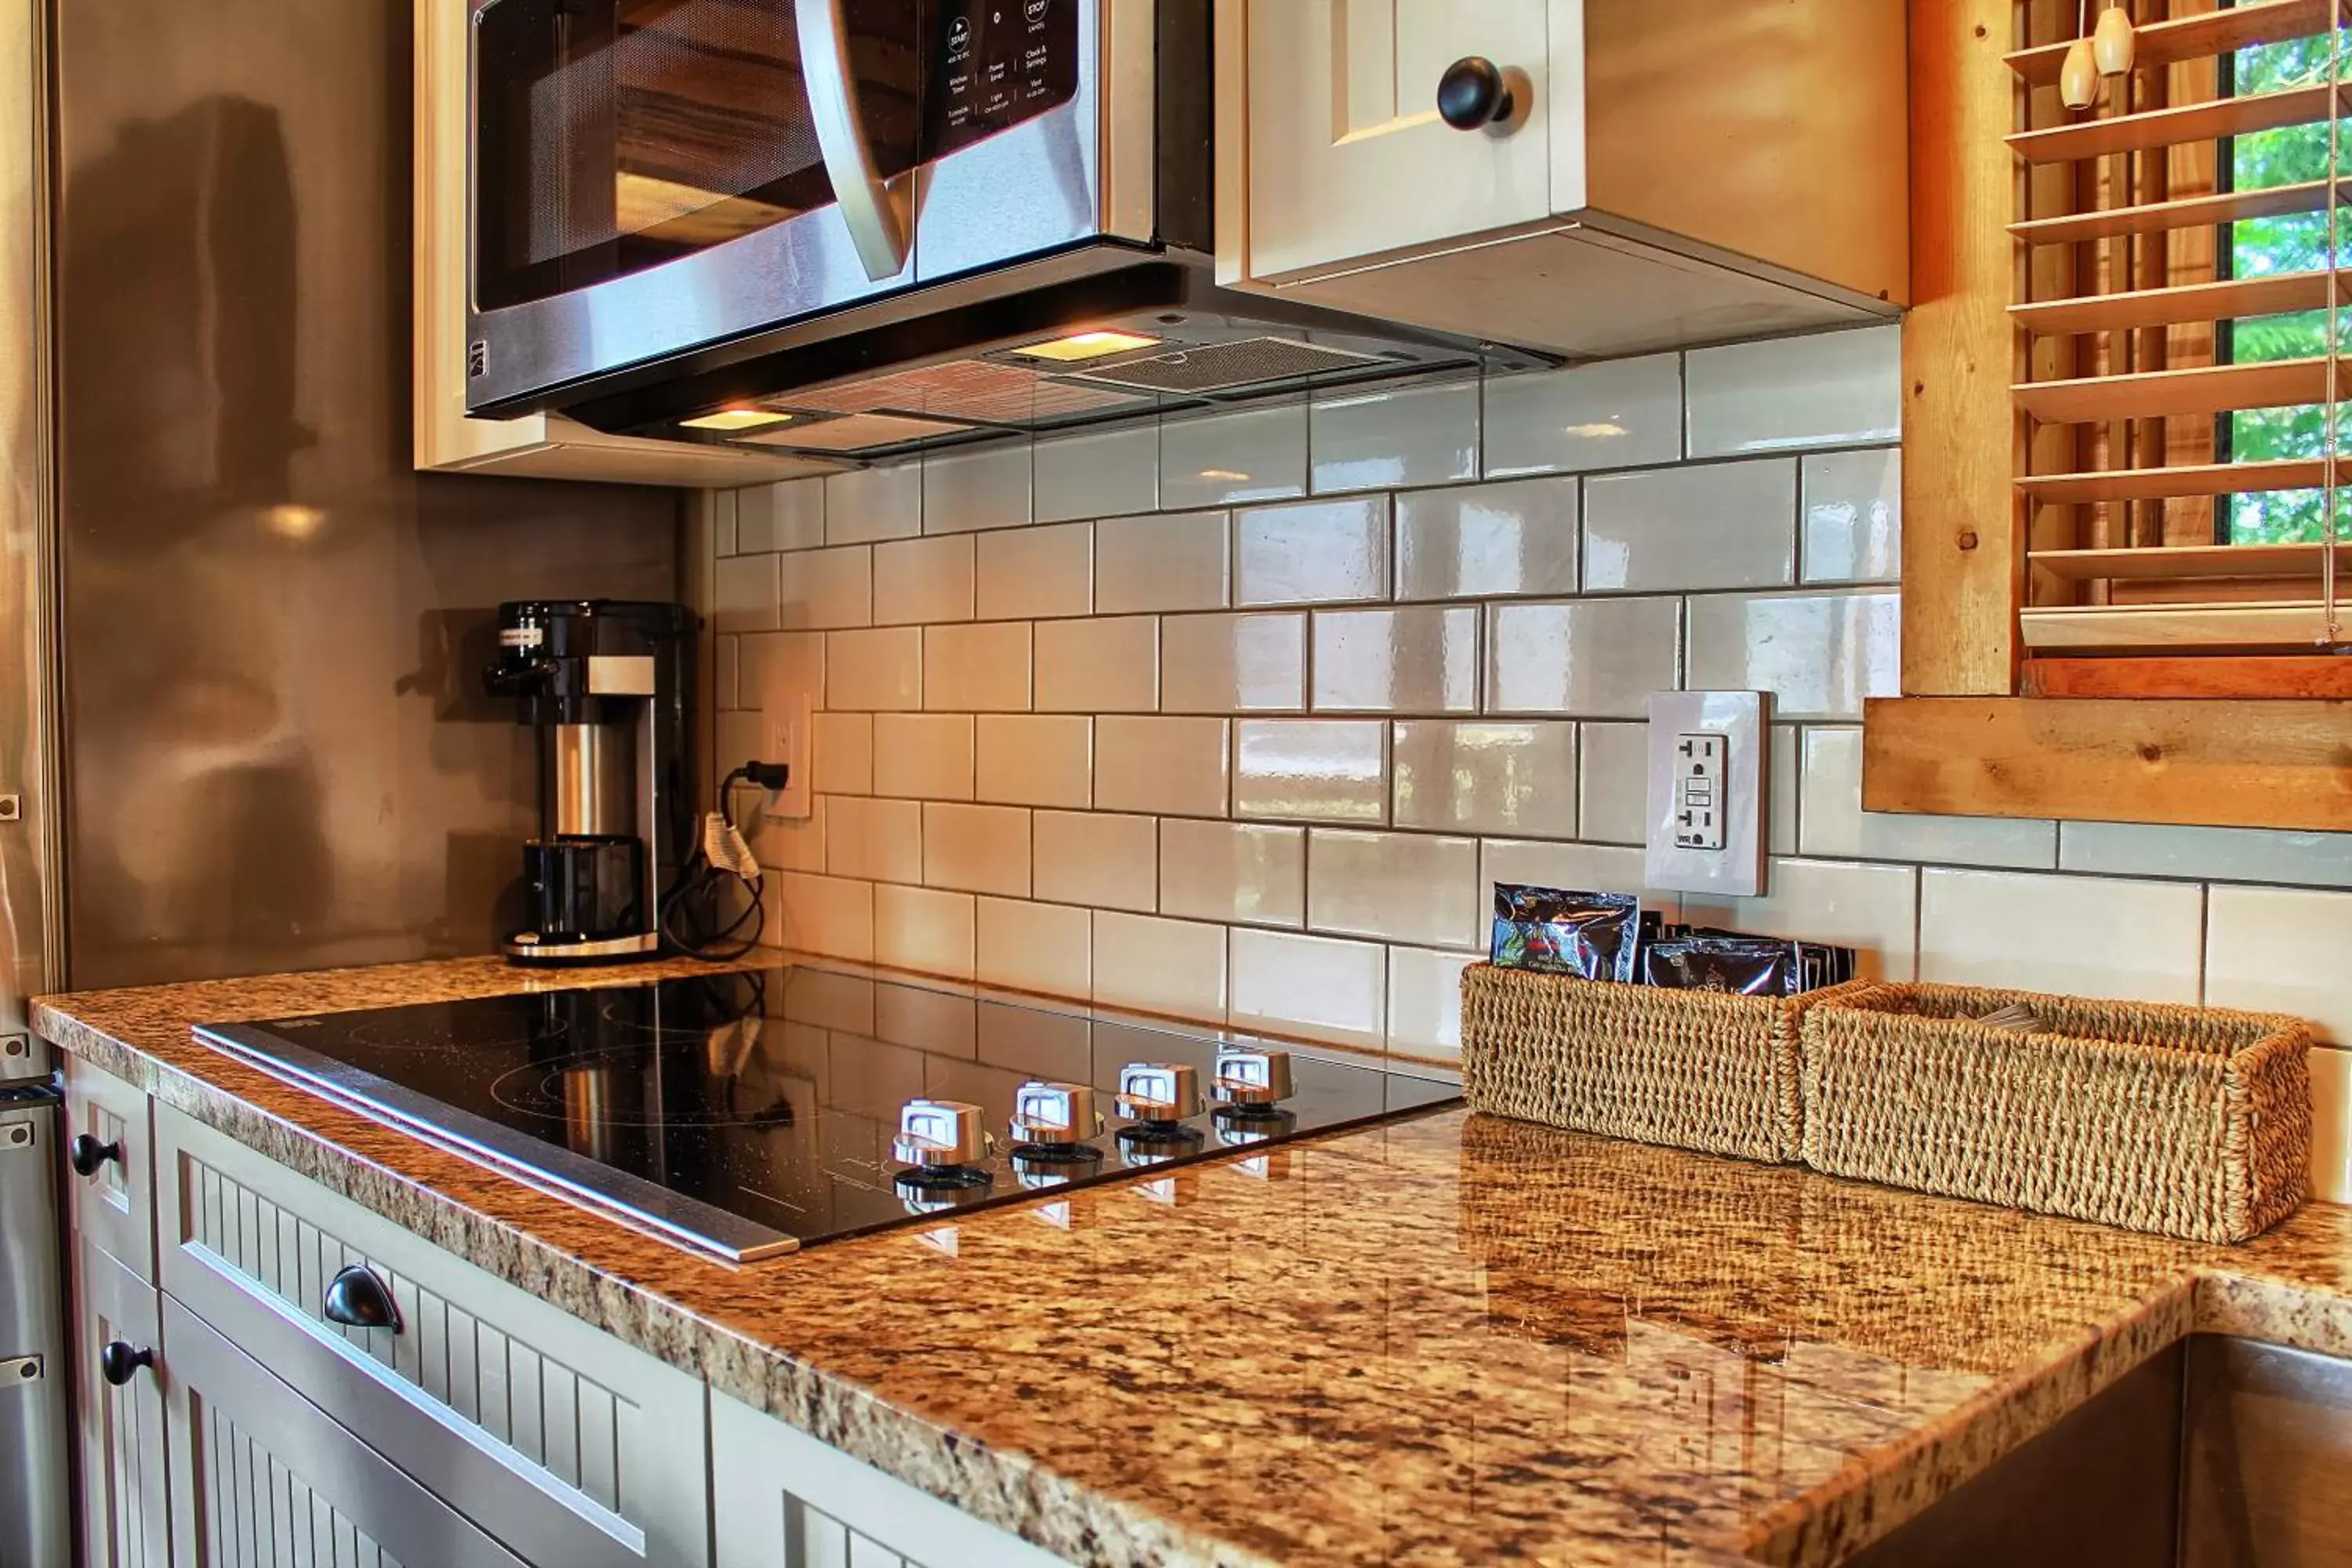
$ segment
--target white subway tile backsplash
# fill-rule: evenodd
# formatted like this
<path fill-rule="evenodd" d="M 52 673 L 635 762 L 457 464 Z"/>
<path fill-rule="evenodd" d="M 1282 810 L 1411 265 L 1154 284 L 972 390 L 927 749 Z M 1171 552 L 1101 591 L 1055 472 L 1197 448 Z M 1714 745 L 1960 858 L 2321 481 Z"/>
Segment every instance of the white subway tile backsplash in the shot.
<path fill-rule="evenodd" d="M 1817 941 L 1855 948 L 1860 975 L 1908 983 L 1917 969 L 1918 894 L 1916 871 L 1911 867 L 1777 858 L 1769 864 L 1765 896 L 1748 899 L 1720 899 L 1695 893 L 1684 895 L 1684 918 L 1691 922 L 1769 935 Z"/>
<path fill-rule="evenodd" d="M 922 881 L 921 803 L 852 796 L 827 797 L 826 871 L 831 877 L 911 884 Z"/>
<path fill-rule="evenodd" d="M 1230 602 L 1230 514 L 1221 511 L 1110 519 L 1095 525 L 1095 609 L 1105 615 L 1223 609 Z"/>
<path fill-rule="evenodd" d="M 1218 818 L 1228 815 L 1229 725 L 1226 720 L 1192 717 L 1106 716 L 1097 719 L 1095 803 L 1100 809 Z"/>
<path fill-rule="evenodd" d="M 813 632 L 751 633 L 737 638 L 740 706 L 757 710 L 782 696 L 809 695 L 814 704 L 820 701 L 825 688 L 825 637 Z M 764 742 L 755 739 L 755 751 Z"/>
<path fill-rule="evenodd" d="M 1393 946 L 1388 952 L 1388 1043 L 1391 1050 L 1447 1058 L 1458 1057 L 1461 1045 L 1460 1007 L 1461 971 L 1479 959 L 1479 954 Z"/>
<path fill-rule="evenodd" d="M 970 620 L 973 616 L 976 563 L 971 537 L 951 535 L 884 542 L 872 547 L 872 618 L 875 625 L 918 625 Z M 829 551 L 786 558 L 788 598 L 790 568 L 795 560 L 814 560 L 835 552 Z M 866 554 L 863 548 L 844 553 Z"/>
<path fill-rule="evenodd" d="M 822 795 L 873 793 L 874 773 L 873 714 L 819 712 L 813 715 L 811 747 L 814 790 Z"/>
<path fill-rule="evenodd" d="M 778 626 L 779 591 L 778 558 L 772 554 L 730 556 L 713 563 L 711 626 L 719 634 L 772 629 Z"/>
<path fill-rule="evenodd" d="M 1811 454 L 1802 458 L 1801 500 L 1801 579 L 1807 583 L 1895 581 L 1900 573 L 1900 448 L 1885 448 Z"/>
<path fill-rule="evenodd" d="M 2058 866 L 2069 871 L 2352 888 L 2352 835 L 2221 827 L 2205 827 L 2117 823 L 2067 822 L 2058 826 Z"/>
<path fill-rule="evenodd" d="M 1402 600 L 1570 595 L 1578 591 L 1580 482 L 1570 476 L 1407 493 L 1395 498 L 1396 597 Z"/>
<path fill-rule="evenodd" d="M 1233 1026 L 1376 1050 L 1384 1043 L 1386 1033 L 1386 949 L 1378 944 L 1236 927 L 1231 933 L 1231 1020 Z"/>
<path fill-rule="evenodd" d="M 1900 327 L 1890 325 L 1693 351 L 1685 356 L 1689 456 L 1703 458 L 1822 446 L 1894 442 L 1900 438 Z"/>
<path fill-rule="evenodd" d="M 1244 509 L 1234 513 L 1234 603 L 1245 606 L 1385 600 L 1390 595 L 1390 503 L 1385 495 Z"/>
<path fill-rule="evenodd" d="M 1688 600 L 1687 686 L 1691 689 L 1764 690 L 1775 695 L 1774 717 L 1789 720 L 1860 718 L 1864 698 L 1895 696 L 1899 689 L 1899 615 L 1897 596 L 1891 593 L 1812 595 L 1703 595 Z"/>
<path fill-rule="evenodd" d="M 1305 919 L 1306 842 L 1303 828 L 1260 824 L 1167 818 L 1160 823 L 1160 909 L 1170 916 L 1253 925 L 1299 926 Z"/>
<path fill-rule="evenodd" d="M 731 490 L 700 491 L 712 542 L 713 558 L 724 558 L 740 552 L 738 521 L 738 492 Z"/>
<path fill-rule="evenodd" d="M 1646 837 L 1647 795 L 1647 724 L 1588 722 L 1578 726 L 1580 755 L 1579 837 L 1596 843 L 1643 845 Z M 1784 778 L 1773 781 L 1776 786 L 1785 787 L 1791 782 Z"/>
<path fill-rule="evenodd" d="M 812 800 L 810 816 L 801 818 L 772 817 L 756 809 L 740 825 L 762 867 L 777 870 L 821 873 L 826 871 L 828 801 L 819 795 Z"/>
<path fill-rule="evenodd" d="M 912 461 L 825 476 L 824 506 L 825 542 L 830 544 L 859 543 L 915 536 L 922 531 L 923 474 L 921 463 Z"/>
<path fill-rule="evenodd" d="M 1161 709 L 1170 712 L 1214 713 L 1302 710 L 1306 704 L 1307 616 L 1298 612 L 1168 616 L 1160 622 Z"/>
<path fill-rule="evenodd" d="M 1310 929 L 1427 946 L 1468 948 L 1478 945 L 1486 932 L 1487 900 L 1481 893 L 1478 839 L 1468 837 L 1316 827 L 1308 832 L 1307 923 Z"/>
<path fill-rule="evenodd" d="M 925 627 L 922 636 L 923 705 L 937 710 L 1022 711 L 1031 708 L 1031 626 L 1016 622 Z"/>
<path fill-rule="evenodd" d="M 1537 473 L 1570 472 L 1672 462 L 1681 458 L 1684 409 L 1681 357 L 1671 353 L 1580 366 L 1558 371 L 1495 377 L 1486 382 L 1484 403 L 1485 472 L 1489 479 Z"/>
<path fill-rule="evenodd" d="M 1148 713 L 1159 708 L 1159 626 L 1152 616 L 1037 622 L 1034 627 L 1035 706 L 1039 711 L 1090 713 Z"/>
<path fill-rule="evenodd" d="M 1083 810 L 1092 803 L 1092 718 L 1081 716 L 982 715 L 975 721 L 975 795 L 983 802 Z"/>
<path fill-rule="evenodd" d="M 1768 742 L 1766 789 L 1770 820 L 1767 826 L 1767 851 L 1771 856 L 1793 856 L 1799 853 L 1799 810 L 1801 784 L 1801 739 L 1799 728 L 1793 725 L 1772 725 Z"/>
<path fill-rule="evenodd" d="M 734 634 L 716 635 L 709 640 L 712 652 L 711 685 L 714 711 L 721 711 L 736 709 L 739 705 L 739 646 L 740 636 Z"/>
<path fill-rule="evenodd" d="M 1783 586 L 1795 581 L 1797 464 L 1794 458 L 1768 458 L 1592 477 L 1585 482 L 1583 582 L 1586 592 L 1685 590 Z"/>
<path fill-rule="evenodd" d="M 922 882 L 930 887 L 1024 899 L 1031 893 L 1031 814 L 1024 808 L 929 801 L 922 806 Z"/>
<path fill-rule="evenodd" d="M 1856 728 L 1808 726 L 1804 731 L 1801 786 L 1802 851 L 1806 856 L 1934 862 L 2046 870 L 2057 864 L 2058 828 L 2045 820 L 1871 813 L 1861 810 L 1862 732 Z"/>
<path fill-rule="evenodd" d="M 1254 720 L 1238 722 L 1233 807 L 1237 816 L 1380 825 L 1387 820 L 1391 784 L 1387 752 L 1390 725 L 1382 721 Z"/>
<path fill-rule="evenodd" d="M 982 897 L 976 900 L 976 980 L 982 984 L 1068 999 L 1087 999 L 1091 988 L 1091 915 L 1084 909 Z"/>
<path fill-rule="evenodd" d="M 875 946 L 874 883 L 789 872 L 780 872 L 768 882 L 769 915 L 768 938 L 779 946 L 859 963 L 873 962 Z"/>
<path fill-rule="evenodd" d="M 747 553 L 768 551 L 793 551 L 811 549 L 824 543 L 825 487 L 823 478 L 809 478 L 758 486 L 733 492 L 737 508 L 736 552 Z"/>
<path fill-rule="evenodd" d="M 1572 838 L 1578 835 L 1577 726 L 1571 722 L 1490 721 L 1469 722 L 1420 720 L 1397 722 L 1392 735 L 1393 823 L 1399 828 L 1525 837 Z"/>
<path fill-rule="evenodd" d="M 874 962 L 881 965 L 968 981 L 974 977 L 976 903 L 971 894 L 884 884 L 874 888 Z"/>
<path fill-rule="evenodd" d="M 1034 896 L 1042 900 L 1150 913 L 1157 907 L 1158 867 L 1157 824 L 1149 816 L 1039 810 L 1033 816 Z"/>
<path fill-rule="evenodd" d="M 1104 1005 L 1196 1019 L 1223 1019 L 1227 1006 L 1227 927 L 1175 921 L 1098 910 L 1094 912 L 1093 1000 Z"/>
<path fill-rule="evenodd" d="M 1668 921 L 1681 918 L 1681 896 L 1643 889 L 1643 852 L 1639 848 L 1580 843 L 1571 844 L 1488 838 L 1481 842 L 1480 886 L 1486 922 L 1482 930 L 1491 932 L 1492 889 L 1497 883 L 1537 886 L 1573 890 L 1639 894 L 1644 908 L 1656 910 Z"/>
<path fill-rule="evenodd" d="M 910 626 L 827 632 L 825 656 L 826 678 L 824 704 L 828 709 L 866 711 L 914 710 L 922 706 L 925 630 Z"/>
<path fill-rule="evenodd" d="M 1479 610 L 1475 606 L 1415 605 L 1392 608 L 1318 612 L 1313 616 L 1312 705 L 1317 711 L 1401 713 L 1476 712 L 1478 706 Z"/>
<path fill-rule="evenodd" d="M 860 545 L 799 552 L 781 557 L 778 564 L 779 588 L 778 624 L 787 629 L 828 629 L 861 627 L 876 623 L 872 547 Z M 906 617 L 898 617 L 881 624 L 904 624 Z"/>
<path fill-rule="evenodd" d="M 1920 873 L 1919 978 L 1928 981 L 2192 1004 L 2199 999 L 2205 889 L 2182 884 L 1929 868 Z"/>
<path fill-rule="evenodd" d="M 1677 650 L 1682 603 L 1673 598 L 1627 598 L 1489 605 L 1486 710 L 1491 713 L 1566 714 L 1596 717 L 1640 717 L 1650 692 L 1679 688 Z"/>
<path fill-rule="evenodd" d="M 1479 464 L 1480 387 L 1475 379 L 1442 385 L 1388 390 L 1339 392 L 1316 398 L 1310 418 L 1311 487 L 1318 493 L 1433 485 L 1475 479 Z"/>
<path fill-rule="evenodd" d="M 872 718 L 871 790 L 877 795 L 915 799 L 971 800 L 974 793 L 974 719 L 964 714 L 880 713 Z"/>
<path fill-rule="evenodd" d="M 2352 952 L 2352 893 L 2292 888 L 2216 886 L 2210 890 L 2205 935 L 2205 1001 L 2211 1005 L 2284 1013 L 2314 1022 L 2322 1038 L 2341 1045 L 2352 1043 L 2352 991 L 2343 981 L 2347 952 Z"/>
<path fill-rule="evenodd" d="M 2316 1048 L 2309 1053 L 2307 1062 L 2313 1106 L 2310 1173 L 2312 1196 L 2323 1201 L 2340 1204 L 2352 1203 L 2352 1050 Z"/>
<path fill-rule="evenodd" d="M 1308 411 L 1305 402 L 1292 402 L 1202 416 L 1165 419 L 1160 427 L 1160 505 L 1176 510 L 1217 507 L 1238 501 L 1276 500 L 1306 494 Z"/>
<path fill-rule="evenodd" d="M 1146 513 L 1159 507 L 1160 430 L 1156 423 L 1103 432 L 1059 437 L 1038 441 L 1034 449 L 1034 514 L 1037 521 L 1045 522 Z"/>
<path fill-rule="evenodd" d="M 978 541 L 977 616 L 983 621 L 1087 616 L 1093 610 L 1093 525 L 1086 521 L 999 531 L 982 535 Z"/>
<path fill-rule="evenodd" d="M 1032 456 L 1028 442 L 1014 442 L 977 449 L 935 454 L 923 458 L 920 469 L 920 525 L 929 533 L 965 532 L 1022 526 L 1031 521 Z"/>

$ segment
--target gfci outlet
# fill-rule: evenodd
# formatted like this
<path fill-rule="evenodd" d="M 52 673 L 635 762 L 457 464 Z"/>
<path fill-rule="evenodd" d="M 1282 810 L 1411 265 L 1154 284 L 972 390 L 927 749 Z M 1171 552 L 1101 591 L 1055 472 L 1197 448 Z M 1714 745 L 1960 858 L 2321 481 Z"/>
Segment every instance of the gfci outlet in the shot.
<path fill-rule="evenodd" d="M 813 700 L 807 692 L 780 696 L 762 710 L 761 761 L 783 761 L 789 768 L 785 788 L 769 794 L 761 808 L 769 819 L 807 819 L 814 814 L 811 773 Z"/>
<path fill-rule="evenodd" d="M 1647 803 L 1644 886 L 1658 889 L 1748 897 L 1762 893 L 1766 870 L 1764 825 L 1768 820 L 1769 696 L 1759 692 L 1676 692 L 1653 694 L 1648 700 Z"/>

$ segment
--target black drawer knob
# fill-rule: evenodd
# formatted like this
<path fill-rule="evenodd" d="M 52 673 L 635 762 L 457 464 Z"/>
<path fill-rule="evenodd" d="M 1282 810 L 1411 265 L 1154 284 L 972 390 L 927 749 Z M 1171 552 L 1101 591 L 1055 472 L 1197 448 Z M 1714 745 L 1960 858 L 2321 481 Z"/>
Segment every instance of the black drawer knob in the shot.
<path fill-rule="evenodd" d="M 329 1321 L 343 1326 L 368 1329 L 390 1329 L 396 1336 L 404 1329 L 396 1302 L 382 1279 L 363 1265 L 351 1265 L 337 1273 L 326 1289 L 322 1309 L 323 1315 Z"/>
<path fill-rule="evenodd" d="M 104 1344 L 100 1352 L 100 1366 L 102 1377 L 110 1385 L 118 1388 L 126 1385 L 140 1369 L 153 1366 L 153 1353 L 151 1348 L 135 1348 L 125 1342 L 116 1341 Z"/>
<path fill-rule="evenodd" d="M 74 1135 L 68 1145 L 68 1162 L 75 1173 L 85 1179 L 95 1177 L 108 1162 L 120 1162 L 122 1156 L 121 1143 L 102 1142 L 89 1132 Z"/>
<path fill-rule="evenodd" d="M 1439 115 L 1449 126 L 1461 131 L 1474 131 L 1512 121 L 1517 107 L 1506 73 L 1490 59 L 1474 56 L 1456 60 L 1442 74 L 1436 93 Z"/>

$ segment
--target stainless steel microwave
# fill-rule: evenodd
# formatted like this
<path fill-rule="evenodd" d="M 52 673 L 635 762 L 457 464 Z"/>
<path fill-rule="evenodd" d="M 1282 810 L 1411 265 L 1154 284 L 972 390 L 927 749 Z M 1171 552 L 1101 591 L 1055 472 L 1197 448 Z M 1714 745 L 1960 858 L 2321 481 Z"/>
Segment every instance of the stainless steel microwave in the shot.
<path fill-rule="evenodd" d="M 858 458 L 1019 428 L 1091 422 L 1189 402 L 1476 364 L 1489 350 L 1213 288 L 1210 0 L 472 0 L 468 411 L 491 417 L 556 407 L 599 427 L 698 440 L 739 440 Z M 1076 338 L 1083 351 L 1033 351 Z"/>

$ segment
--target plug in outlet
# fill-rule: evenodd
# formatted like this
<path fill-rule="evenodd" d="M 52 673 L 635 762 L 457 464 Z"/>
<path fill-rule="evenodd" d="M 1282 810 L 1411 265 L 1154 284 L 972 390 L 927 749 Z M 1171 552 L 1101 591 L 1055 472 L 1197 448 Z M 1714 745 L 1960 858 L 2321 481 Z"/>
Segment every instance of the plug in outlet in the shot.
<path fill-rule="evenodd" d="M 1764 891 L 1769 700 L 1758 692 L 1675 692 L 1653 694 L 1648 700 L 1648 790 L 1644 886 L 1657 889 L 1749 898 Z"/>
<path fill-rule="evenodd" d="M 762 805 L 763 815 L 771 820 L 807 819 L 814 814 L 810 761 L 812 746 L 813 700 L 808 693 L 781 694 L 763 710 L 761 732 L 762 760 L 785 762 L 789 771 L 785 788 L 771 793 Z"/>

